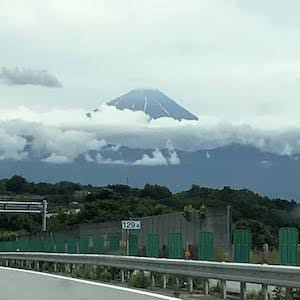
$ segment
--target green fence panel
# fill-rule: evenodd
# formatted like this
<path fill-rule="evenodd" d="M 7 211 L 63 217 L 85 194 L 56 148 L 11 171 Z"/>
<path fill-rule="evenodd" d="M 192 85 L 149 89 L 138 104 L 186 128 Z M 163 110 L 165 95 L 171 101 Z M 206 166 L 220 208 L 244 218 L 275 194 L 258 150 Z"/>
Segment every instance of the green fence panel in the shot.
<path fill-rule="evenodd" d="M 84 254 L 88 254 L 90 252 L 89 249 L 89 244 L 90 238 L 88 237 L 81 237 L 80 240 L 80 253 Z"/>
<path fill-rule="evenodd" d="M 152 234 L 148 234 L 147 240 L 146 251 L 146 255 L 149 257 L 153 257 L 158 258 L 159 256 L 159 236 L 158 234 L 150 233 Z"/>
<path fill-rule="evenodd" d="M 55 252 L 55 240 L 52 238 L 48 240 L 48 252 L 52 253 Z"/>
<path fill-rule="evenodd" d="M 8 244 L 8 242 L 6 241 L 2 241 L 0 244 L 0 251 L 5 252 L 9 251 Z"/>
<path fill-rule="evenodd" d="M 120 255 L 120 237 L 118 236 L 111 236 L 109 240 L 109 254 L 116 255 Z"/>
<path fill-rule="evenodd" d="M 48 243 L 47 239 L 41 239 L 40 242 L 40 252 L 47 252 Z"/>
<path fill-rule="evenodd" d="M 28 240 L 27 245 L 27 250 L 28 252 L 32 252 L 33 250 L 33 240 Z"/>
<path fill-rule="evenodd" d="M 25 240 L 19 240 L 19 247 L 20 251 L 26 252 L 29 251 L 29 240 L 27 239 L 23 239 Z"/>
<path fill-rule="evenodd" d="M 22 241 L 20 240 L 16 240 L 14 243 L 14 251 L 24 251 L 22 248 Z"/>
<path fill-rule="evenodd" d="M 30 243 L 30 251 L 33 252 L 41 252 L 41 240 L 37 239 L 33 239 L 35 240 L 31 240 Z"/>
<path fill-rule="evenodd" d="M 66 238 L 60 237 L 56 237 L 58 238 L 54 238 L 55 248 L 55 252 L 58 253 L 64 253 L 66 252 L 65 239 Z"/>
<path fill-rule="evenodd" d="M 198 255 L 198 259 L 204 261 L 209 261 L 213 260 L 214 252 L 213 237 L 213 233 L 211 232 L 200 232 L 199 235 Z"/>
<path fill-rule="evenodd" d="M 46 239 L 45 240 L 45 252 L 49 252 L 47 253 L 51 252 L 51 242 L 52 240 L 48 238 Z"/>
<path fill-rule="evenodd" d="M 182 238 L 182 234 L 180 233 L 169 233 L 168 246 L 168 257 L 173 259 L 182 258 L 183 256 Z"/>
<path fill-rule="evenodd" d="M 251 241 L 251 231 L 249 230 L 235 230 L 234 233 L 234 258 L 235 262 L 242 263 L 249 263 L 250 261 Z"/>
<path fill-rule="evenodd" d="M 104 236 L 102 235 L 97 236 L 93 237 L 93 252 L 99 254 L 104 254 Z"/>
<path fill-rule="evenodd" d="M 7 241 L 6 244 L 7 251 L 9 251 L 9 252 L 13 251 L 13 242 L 11 241 Z"/>
<path fill-rule="evenodd" d="M 6 243 L 5 245 L 6 242 L 5 241 L 1 241 L 0 244 L 0 252 L 5 252 L 6 250 Z"/>
<path fill-rule="evenodd" d="M 299 233 L 297 228 L 290 227 L 283 227 L 285 228 L 280 228 L 279 233 L 279 242 L 280 260 L 280 264 L 284 265 L 288 265 L 295 266 L 298 264 L 298 245 Z"/>
<path fill-rule="evenodd" d="M 55 246 L 54 241 L 52 238 L 48 238 L 50 239 L 46 239 L 45 242 L 45 251 L 49 253 L 54 252 L 54 244 Z"/>
<path fill-rule="evenodd" d="M 77 239 L 74 237 L 69 237 L 67 240 L 67 252 L 70 254 L 76 254 L 77 252 Z"/>
<path fill-rule="evenodd" d="M 8 251 L 7 250 L 7 242 L 6 241 L 2 241 L 1 244 L 0 248 L 1 246 L 1 251 L 4 252 Z"/>
<path fill-rule="evenodd" d="M 132 256 L 137 256 L 138 254 L 138 235 L 136 234 L 129 234 L 129 255 Z"/>
<path fill-rule="evenodd" d="M 16 248 L 15 241 L 8 241 L 8 243 L 9 247 L 8 245 L 9 251 L 14 252 L 16 251 Z"/>

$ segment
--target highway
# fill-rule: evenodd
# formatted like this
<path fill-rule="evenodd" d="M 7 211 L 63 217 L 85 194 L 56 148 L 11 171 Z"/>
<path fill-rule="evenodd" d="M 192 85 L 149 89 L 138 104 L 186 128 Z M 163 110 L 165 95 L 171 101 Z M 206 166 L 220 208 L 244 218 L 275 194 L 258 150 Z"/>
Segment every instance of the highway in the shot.
<path fill-rule="evenodd" d="M 69 278 L 50 274 L 0 267 L 0 278 L 1 300 L 34 300 L 38 299 L 45 300 L 86 300 L 95 299 L 100 300 L 104 299 L 115 300 L 152 300 L 167 299 L 171 300 L 175 298 L 154 294 L 148 292 L 121 287 L 88 281 Z"/>

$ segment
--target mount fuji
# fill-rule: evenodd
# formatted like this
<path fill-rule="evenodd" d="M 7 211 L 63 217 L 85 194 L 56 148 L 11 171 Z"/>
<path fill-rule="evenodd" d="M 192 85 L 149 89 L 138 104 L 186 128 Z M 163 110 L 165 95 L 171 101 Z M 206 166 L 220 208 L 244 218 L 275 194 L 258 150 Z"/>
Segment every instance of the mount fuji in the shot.
<path fill-rule="evenodd" d="M 173 118 L 180 121 L 183 120 L 198 120 L 198 117 L 194 115 L 171 99 L 163 93 L 157 89 L 135 89 L 122 96 L 119 97 L 107 103 L 107 105 L 115 107 L 120 110 L 128 109 L 134 111 L 143 111 L 153 119 L 165 117 Z"/>
<path fill-rule="evenodd" d="M 300 201 L 300 188 L 298 180 L 300 176 L 300 155 L 282 155 L 260 151 L 255 147 L 249 144 L 243 145 L 229 141 L 227 145 L 191 150 L 176 149 L 172 144 L 166 144 L 165 148 L 157 148 L 149 136 L 148 146 L 142 146 L 137 143 L 131 146 L 126 145 L 118 140 L 108 141 L 108 145 L 92 146 L 93 150 L 81 151 L 80 148 L 85 140 L 77 144 L 79 154 L 68 160 L 54 150 L 57 143 L 63 140 L 62 147 L 66 147 L 65 152 L 72 154 L 73 140 L 83 135 L 71 130 L 69 141 L 64 142 L 64 136 L 45 141 L 49 137 L 42 134 L 34 136 L 22 135 L 20 145 L 23 141 L 27 144 L 24 149 L 24 159 L 2 159 L 0 154 L 0 178 L 6 178 L 16 174 L 25 176 L 28 180 L 48 182 L 67 181 L 73 181 L 88 184 L 101 185 L 125 183 L 127 177 L 132 186 L 141 187 L 147 183 L 165 185 L 175 191 L 187 189 L 193 184 L 209 187 L 218 188 L 225 186 L 230 186 L 234 188 L 247 188 L 274 198 L 280 197 Z M 179 121 L 186 120 L 198 120 L 197 116 L 191 113 L 158 90 L 148 89 L 130 90 L 130 92 L 107 103 L 108 106 L 113 106 L 120 110 L 143 111 L 152 119 L 157 119 L 163 117 L 172 118 Z M 40 141 L 43 146 L 41 151 L 36 151 L 41 147 L 37 141 Z M 86 116 L 93 119 L 93 111 Z M 94 132 L 90 131 L 88 135 L 93 136 Z"/>

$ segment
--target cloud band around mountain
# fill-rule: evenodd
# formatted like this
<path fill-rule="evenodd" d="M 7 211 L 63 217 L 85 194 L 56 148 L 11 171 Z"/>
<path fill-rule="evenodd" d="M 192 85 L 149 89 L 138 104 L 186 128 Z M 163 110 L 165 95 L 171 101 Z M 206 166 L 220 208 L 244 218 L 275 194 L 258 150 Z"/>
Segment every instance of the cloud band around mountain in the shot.
<path fill-rule="evenodd" d="M 84 110 L 56 110 L 45 112 L 34 111 L 23 107 L 9 111 L 4 109 L 0 113 L 0 160 L 15 160 L 32 159 L 50 163 L 60 164 L 69 163 L 81 158 L 90 163 L 141 166 L 154 166 L 179 165 L 181 161 L 180 151 L 193 152 L 200 150 L 208 150 L 226 146 L 231 144 L 250 145 L 262 151 L 282 155 L 293 156 L 296 160 L 300 154 L 300 127 L 285 127 L 279 123 L 277 128 L 272 128 L 250 124 L 246 125 L 214 120 L 203 116 L 200 121 L 179 121 L 169 118 L 164 118 L 152 120 L 142 112 L 134 112 L 127 110 L 121 111 L 111 106 L 102 105 L 92 119 L 87 117 Z M 116 152 L 123 146 L 135 149 L 149 149 L 126 161 L 122 156 L 114 155 L 110 157 L 105 155 L 105 148 L 109 145 L 115 145 L 110 149 Z"/>
<path fill-rule="evenodd" d="M 61 88 L 62 86 L 61 82 L 56 77 L 45 70 L 36 70 L 21 68 L 16 68 L 10 69 L 2 66 L 0 73 L 0 80 L 4 83 L 10 85 L 27 85 L 42 86 L 52 88 Z"/>

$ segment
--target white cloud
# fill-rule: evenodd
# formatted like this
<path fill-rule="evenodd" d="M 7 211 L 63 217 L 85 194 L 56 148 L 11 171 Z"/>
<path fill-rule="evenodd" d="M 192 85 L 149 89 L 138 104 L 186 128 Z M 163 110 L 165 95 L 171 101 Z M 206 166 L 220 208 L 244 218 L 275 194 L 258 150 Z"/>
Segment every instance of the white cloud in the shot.
<path fill-rule="evenodd" d="M 51 154 L 51 155 L 44 159 L 41 160 L 48 163 L 59 164 L 69 163 L 71 162 L 67 157 L 62 155 L 58 155 L 54 153 Z"/>
<path fill-rule="evenodd" d="M 64 89 L 40 89 L 29 87 L 14 87 L 0 86 L 0 94 L 5 106 L 13 106 L 23 104 L 42 107 L 83 107 L 91 109 L 101 102 L 110 100 L 133 88 L 148 86 L 160 88 L 181 104 L 199 115 L 215 115 L 222 118 L 231 119 L 241 116 L 255 117 L 264 113 L 287 119 L 291 115 L 296 118 L 300 107 L 299 71 L 300 67 L 300 39 L 294 38 L 300 35 L 299 0 L 289 0 L 287 5 L 283 1 L 195 0 L 164 0 L 143 0 L 130 2 L 122 0 L 60 1 L 43 0 L 43 7 L 37 0 L 29 0 L 22 4 L 19 0 L 0 1 L 1 23 L 0 33 L 1 47 L 0 66 L 13 66 L 18 65 L 35 69 L 45 68 L 55 73 L 64 83 Z M 125 50 L 123 45 L 131 45 Z"/>
<path fill-rule="evenodd" d="M 26 142 L 25 138 L 16 134 L 11 135 L 2 128 L 0 126 L 0 160 L 12 159 L 13 160 L 21 160 L 25 158 L 26 158 L 27 154 L 25 151 Z"/>
<path fill-rule="evenodd" d="M 98 112 L 93 114 L 93 119 L 87 118 L 85 110 L 65 110 L 41 111 L 34 110 L 23 107 L 15 110 L 0 110 L 0 159 L 23 159 L 32 157 L 38 159 L 51 161 L 53 157 L 64 157 L 69 161 L 73 161 L 82 156 L 87 161 L 95 160 L 94 156 L 88 155 L 89 151 L 101 152 L 102 148 L 109 144 L 114 145 L 111 150 L 118 151 L 121 145 L 132 148 L 153 149 L 167 149 L 165 157 L 160 150 L 155 150 L 154 157 L 146 155 L 133 164 L 158 164 L 162 165 L 171 164 L 180 164 L 180 159 L 177 154 L 177 150 L 188 151 L 207 150 L 232 144 L 250 145 L 262 151 L 285 155 L 295 155 L 300 154 L 300 126 L 290 123 L 261 122 L 257 121 L 246 123 L 236 119 L 235 122 L 225 121 L 221 119 L 202 116 L 199 121 L 178 121 L 168 118 L 152 120 L 142 112 L 120 111 L 115 108 L 103 105 Z M 132 164 L 133 163 L 120 160 L 116 161 L 105 159 L 101 156 L 97 158 L 98 163 Z"/>
<path fill-rule="evenodd" d="M 167 158 L 170 165 L 179 165 L 181 162 L 178 156 L 176 151 L 171 151 L 173 152 L 169 152 L 169 157 Z"/>
<path fill-rule="evenodd" d="M 166 143 L 166 147 L 168 151 L 168 157 L 167 159 L 170 165 L 179 165 L 181 163 L 176 151 L 171 141 L 171 140 L 168 139 Z"/>
<path fill-rule="evenodd" d="M 109 158 L 103 158 L 103 156 L 99 153 L 97 153 L 96 158 L 96 162 L 99 164 L 107 164 L 122 165 L 126 165 L 131 164 L 122 160 L 113 160 Z"/>
<path fill-rule="evenodd" d="M 60 88 L 63 86 L 56 77 L 45 70 L 35 70 L 18 68 L 10 69 L 3 66 L 0 72 L 0 80 L 9 85 L 35 85 L 54 88 Z"/>
<path fill-rule="evenodd" d="M 155 149 L 152 154 L 152 157 L 146 154 L 143 155 L 142 159 L 138 160 L 136 160 L 133 164 L 133 165 L 142 166 L 159 166 L 168 165 L 168 161 L 158 149 Z"/>

